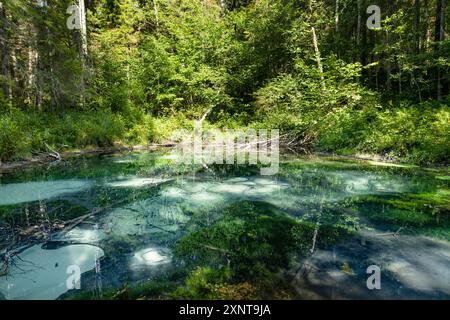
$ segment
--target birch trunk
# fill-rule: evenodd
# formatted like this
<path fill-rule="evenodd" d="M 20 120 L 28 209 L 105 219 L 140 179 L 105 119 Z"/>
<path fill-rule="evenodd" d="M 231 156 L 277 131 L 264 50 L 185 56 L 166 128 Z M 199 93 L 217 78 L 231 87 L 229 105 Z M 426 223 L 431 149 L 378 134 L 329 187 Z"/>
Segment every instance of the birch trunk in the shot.
<path fill-rule="evenodd" d="M 318 43 L 317 37 L 316 30 L 314 26 L 311 21 L 311 28 L 313 44 L 314 49 L 315 53 L 316 63 L 317 61 L 318 69 L 320 74 L 321 80 L 322 89 L 324 90 L 326 89 L 325 84 L 323 71 L 323 67 L 321 61 L 321 55 Z M 313 0 L 309 1 L 309 8 L 311 16 L 312 16 L 313 12 L 312 7 Z"/>
<path fill-rule="evenodd" d="M 335 0 L 335 32 L 337 36 L 339 29 L 339 0 Z"/>
<path fill-rule="evenodd" d="M 27 77 L 27 95 L 28 103 L 33 106 L 34 95 L 36 87 L 36 69 L 38 58 L 38 53 L 33 46 L 33 44 L 30 44 L 28 51 L 28 56 Z"/>
<path fill-rule="evenodd" d="M 84 107 L 86 103 L 85 92 L 85 78 L 86 68 L 87 62 L 86 64 L 88 54 L 87 37 L 86 15 L 85 6 L 84 0 L 79 0 L 79 4 L 80 26 L 81 48 L 81 61 L 82 67 L 80 85 L 80 89 L 81 93 L 80 95 L 81 105 Z"/>

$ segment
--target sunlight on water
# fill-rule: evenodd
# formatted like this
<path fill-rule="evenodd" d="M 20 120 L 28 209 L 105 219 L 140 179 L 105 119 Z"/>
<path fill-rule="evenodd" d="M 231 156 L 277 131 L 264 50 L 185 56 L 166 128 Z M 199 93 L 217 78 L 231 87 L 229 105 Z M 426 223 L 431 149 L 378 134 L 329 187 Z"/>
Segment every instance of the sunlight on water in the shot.
<path fill-rule="evenodd" d="M 138 265 L 147 265 L 149 266 L 161 264 L 170 262 L 170 257 L 157 249 L 153 248 L 147 248 L 139 251 L 134 254 L 134 260 L 131 264 Z"/>
<path fill-rule="evenodd" d="M 92 185 L 89 181 L 71 180 L 58 180 L 54 181 L 33 182 L 19 183 L 15 183 L 4 185 L 0 185 L 0 205 L 8 205 L 28 202 L 48 199 L 62 195 L 79 192 L 88 188 Z"/>
<path fill-rule="evenodd" d="M 36 245 L 26 250 L 12 258 L 13 262 L 9 270 L 7 277 L 0 277 L 0 290 L 7 299 L 30 299 L 34 300 L 49 299 L 56 299 L 62 294 L 68 291 L 66 281 L 68 277 L 67 271 L 69 266 L 77 265 L 82 273 L 94 269 L 96 260 L 96 256 L 101 257 L 104 255 L 103 250 L 97 247 L 90 245 L 77 244 L 75 245 L 69 245 L 49 250 L 41 248 L 41 245 Z"/>
<path fill-rule="evenodd" d="M 124 187 L 125 188 L 135 188 L 147 186 L 151 185 L 155 185 L 169 181 L 171 180 L 169 179 L 155 178 L 143 178 L 133 177 L 133 178 L 116 181 L 105 184 L 106 186 L 114 188 Z"/>
<path fill-rule="evenodd" d="M 107 289 L 117 289 L 129 281 L 136 283 L 182 271 L 188 273 L 203 265 L 215 266 L 221 271 L 225 265 L 237 266 L 240 250 L 249 254 L 239 271 L 254 266 L 251 254 L 259 254 L 275 243 L 267 242 L 273 232 L 289 235 L 289 222 L 304 224 L 299 230 L 309 235 L 295 238 L 297 243 L 284 243 L 282 249 L 272 249 L 263 261 L 274 261 L 287 248 L 297 245 L 310 251 L 314 226 L 319 226 L 314 255 L 291 251 L 282 261 L 291 261 L 283 267 L 290 273 L 301 262 L 316 267 L 303 278 L 294 278 L 292 289 L 298 297 L 325 298 L 331 296 L 335 298 L 389 298 L 402 292 L 407 297 L 425 297 L 440 298 L 450 294 L 448 267 L 450 263 L 449 182 L 414 168 L 302 159 L 282 164 L 280 174 L 264 178 L 251 168 L 233 166 L 213 167 L 206 170 L 200 166 L 182 167 L 173 163 L 170 155 L 154 153 L 135 153 L 119 156 L 87 159 L 82 166 L 59 171 L 58 166 L 47 172 L 37 170 L 26 175 L 9 176 L 0 186 L 0 254 L 5 257 L 14 232 L 26 243 L 27 237 L 40 239 L 41 245 L 35 245 L 21 252 L 0 269 L 0 292 L 6 299 L 55 299 L 68 292 L 65 283 L 68 276 L 65 269 L 70 265 L 79 265 L 82 273 L 82 294 L 97 290 L 99 280 Z M 371 297 L 364 286 L 366 274 L 365 265 L 380 264 L 386 272 L 384 291 Z M 265 218 L 261 221 L 243 215 L 247 209 Z M 352 235 L 339 241 L 340 229 Z M 278 219 L 296 219 L 283 221 L 281 230 L 276 229 Z M 263 238 L 252 242 L 260 231 Z M 15 230 L 10 230 L 11 220 L 16 224 Z M 244 228 L 256 228 L 253 232 Z M 87 272 L 94 269 L 102 272 Z M 437 176 L 447 176 L 441 172 Z"/>

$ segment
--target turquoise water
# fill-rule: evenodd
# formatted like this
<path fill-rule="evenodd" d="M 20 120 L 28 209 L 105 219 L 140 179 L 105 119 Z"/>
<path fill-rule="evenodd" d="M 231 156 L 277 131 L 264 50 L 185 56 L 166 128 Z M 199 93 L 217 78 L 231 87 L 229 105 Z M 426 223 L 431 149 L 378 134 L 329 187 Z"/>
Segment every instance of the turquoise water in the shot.
<path fill-rule="evenodd" d="M 348 299 L 357 298 L 370 299 L 415 298 L 446 299 L 450 298 L 450 258 L 449 181 L 447 172 L 366 162 L 314 157 L 284 156 L 278 175 L 261 177 L 257 166 L 190 166 L 174 164 L 171 152 L 133 153 L 74 159 L 45 167 L 29 169 L 0 177 L 0 278 L 0 297 L 7 299 L 154 299 L 203 298 Z M 367 268 L 372 265 L 379 266 L 381 273 L 381 289 L 369 290 L 366 283 L 368 277 Z M 74 267 L 81 275 L 80 282 L 73 281 Z"/>

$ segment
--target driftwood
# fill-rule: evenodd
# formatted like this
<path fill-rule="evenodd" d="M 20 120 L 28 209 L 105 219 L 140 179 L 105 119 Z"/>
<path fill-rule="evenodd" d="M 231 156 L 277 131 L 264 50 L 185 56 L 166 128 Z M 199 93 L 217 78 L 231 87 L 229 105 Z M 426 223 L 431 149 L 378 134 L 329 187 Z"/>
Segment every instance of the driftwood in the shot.
<path fill-rule="evenodd" d="M 227 255 L 230 253 L 227 250 L 223 249 L 208 245 L 203 244 L 199 244 L 199 246 L 203 247 L 210 250 L 221 252 L 223 254 Z"/>
<path fill-rule="evenodd" d="M 90 213 L 76 218 L 72 220 L 65 222 L 68 224 L 64 229 L 64 230 L 57 233 L 60 235 L 62 235 L 66 233 L 82 223 L 86 220 L 95 216 L 96 215 L 105 211 L 113 208 L 129 200 L 132 197 L 129 197 L 122 199 L 108 206 L 100 208 L 94 210 Z M 54 234 L 49 237 L 51 238 Z"/>
<path fill-rule="evenodd" d="M 317 225 L 314 231 L 312 243 L 312 246 L 310 250 L 311 253 L 314 253 L 315 249 L 316 243 L 318 232 L 318 227 Z"/>
<path fill-rule="evenodd" d="M 293 274 L 291 282 L 295 281 L 296 278 L 306 276 L 312 270 L 319 271 L 321 270 L 317 267 L 313 265 L 308 263 L 305 261 L 297 268 Z"/>
<path fill-rule="evenodd" d="M 56 159 L 56 161 L 61 161 L 62 158 L 61 157 L 60 153 L 59 153 L 51 148 L 48 144 L 44 142 L 44 143 L 46 147 L 49 151 L 48 155 L 52 158 Z"/>
<path fill-rule="evenodd" d="M 373 235 L 375 236 L 394 236 L 394 237 L 399 235 L 400 233 L 404 228 L 405 227 L 400 227 L 396 232 L 386 233 L 381 233 Z"/>

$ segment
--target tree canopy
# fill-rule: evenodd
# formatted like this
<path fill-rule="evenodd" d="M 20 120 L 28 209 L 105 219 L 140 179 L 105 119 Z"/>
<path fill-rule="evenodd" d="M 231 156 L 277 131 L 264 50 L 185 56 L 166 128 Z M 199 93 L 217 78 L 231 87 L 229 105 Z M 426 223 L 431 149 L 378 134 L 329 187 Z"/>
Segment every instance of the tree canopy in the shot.
<path fill-rule="evenodd" d="M 450 11 L 444 0 L 412 0 L 399 2 L 391 0 L 136 0 L 53 0 L 41 1 L 9 0 L 0 2 L 0 107 L 0 159 L 8 160 L 38 152 L 47 144 L 55 148 L 113 144 L 119 141 L 126 144 L 166 140 L 175 127 L 191 127 L 189 122 L 212 110 L 207 119 L 211 125 L 221 127 L 249 126 L 281 129 L 293 136 L 305 150 L 322 150 L 345 153 L 368 152 L 407 157 L 420 162 L 444 162 L 448 160 L 449 130 Z M 74 3 L 79 7 L 83 3 L 86 8 L 87 31 L 67 29 L 67 8 Z M 369 28 L 366 22 L 374 16 L 368 8 L 375 5 L 380 8 L 380 28 Z"/>

